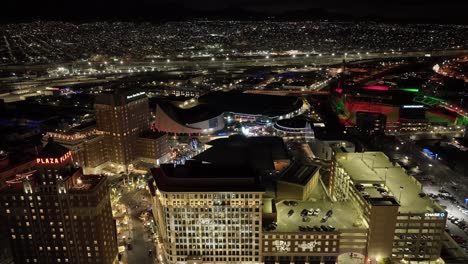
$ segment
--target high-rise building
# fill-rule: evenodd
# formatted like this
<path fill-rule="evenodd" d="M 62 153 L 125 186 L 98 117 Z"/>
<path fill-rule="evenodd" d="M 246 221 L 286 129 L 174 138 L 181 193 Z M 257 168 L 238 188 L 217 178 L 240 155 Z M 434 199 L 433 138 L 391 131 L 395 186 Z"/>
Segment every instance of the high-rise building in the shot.
<path fill-rule="evenodd" d="M 112 264 L 117 260 L 117 242 L 115 222 L 112 215 L 108 186 L 105 177 L 91 175 L 87 176 L 82 174 L 80 168 L 76 167 L 70 150 L 50 140 L 37 157 L 34 170 L 18 174 L 13 178 L 6 181 L 5 185 L 0 188 L 0 203 L 2 223 L 9 237 L 13 257 L 16 264 L 31 263 L 80 263 Z"/>
<path fill-rule="evenodd" d="M 95 105 L 97 129 L 104 133 L 106 146 L 108 146 L 108 153 L 110 161 L 119 164 L 126 166 L 130 164 L 136 157 L 135 146 L 136 140 L 140 133 L 149 129 L 149 113 L 148 100 L 144 92 L 126 92 L 117 90 L 113 93 L 105 93 L 98 96 L 95 100 Z"/>
<path fill-rule="evenodd" d="M 341 142 L 332 146 L 332 161 L 329 171 L 296 158 L 273 170 L 275 148 L 264 148 L 251 157 L 247 147 L 237 148 L 239 154 L 268 166 L 247 163 L 233 153 L 238 145 L 264 144 L 271 141 L 236 140 L 231 149 L 225 144 L 213 142 L 208 154 L 201 155 L 183 165 L 164 164 L 153 170 L 154 184 L 150 184 L 153 197 L 154 213 L 158 228 L 158 246 L 167 263 L 213 263 L 220 262 L 243 263 L 292 263 L 303 264 L 370 263 L 374 264 L 390 261 L 444 263 L 440 257 L 442 245 L 448 236 L 444 230 L 447 217 L 446 211 L 422 192 L 421 184 L 381 152 L 350 153 L 351 148 Z M 325 180 L 320 174 L 330 174 Z"/>
<path fill-rule="evenodd" d="M 154 200 L 155 214 L 158 223 L 159 233 L 165 250 L 164 255 L 169 263 L 187 262 L 197 263 L 201 260 L 209 262 L 261 262 L 261 207 L 263 192 L 257 181 L 250 172 L 240 168 L 225 171 L 222 175 L 218 174 L 221 168 L 205 163 L 192 161 L 183 166 L 175 167 L 171 164 L 162 164 L 160 169 L 154 171 L 156 180 L 155 185 L 157 189 Z"/>

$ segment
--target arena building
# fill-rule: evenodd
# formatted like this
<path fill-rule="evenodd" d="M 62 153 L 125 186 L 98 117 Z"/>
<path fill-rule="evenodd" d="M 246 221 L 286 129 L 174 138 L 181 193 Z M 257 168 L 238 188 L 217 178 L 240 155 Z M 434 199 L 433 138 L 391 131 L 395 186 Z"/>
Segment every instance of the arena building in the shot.
<path fill-rule="evenodd" d="M 235 122 L 242 123 L 247 122 L 264 124 L 269 123 L 273 124 L 276 120 L 292 118 L 303 113 L 310 107 L 306 100 L 297 97 L 265 95 L 259 94 L 243 93 L 236 91 L 228 92 L 212 92 L 202 96 L 197 99 L 193 98 L 182 103 L 178 102 L 158 102 L 156 108 L 155 120 L 153 126 L 156 130 L 170 133 L 183 134 L 210 134 L 222 130 L 226 124 Z"/>
<path fill-rule="evenodd" d="M 157 104 L 155 118 L 155 120 L 152 126 L 156 130 L 169 133 L 184 134 L 207 134 L 216 132 L 224 128 L 225 125 L 223 112 L 214 109 L 207 105 L 198 105 L 188 108 L 181 108 L 169 102 L 162 102 Z"/>
<path fill-rule="evenodd" d="M 286 140 L 298 140 L 309 141 L 315 138 L 314 133 L 311 122 L 310 122 L 304 118 L 300 118 L 296 117 L 297 118 L 285 119 L 277 120 L 273 126 L 277 133 L 277 135 L 282 137 Z"/>

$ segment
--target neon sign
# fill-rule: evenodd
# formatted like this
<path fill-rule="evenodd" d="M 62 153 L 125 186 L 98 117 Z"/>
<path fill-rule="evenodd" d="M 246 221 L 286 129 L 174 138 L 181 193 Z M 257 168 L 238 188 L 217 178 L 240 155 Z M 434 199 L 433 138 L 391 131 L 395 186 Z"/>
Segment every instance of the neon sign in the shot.
<path fill-rule="evenodd" d="M 441 218 L 445 217 L 445 213 L 425 213 L 425 217 L 441 217 Z"/>
<path fill-rule="evenodd" d="M 404 105 L 401 107 L 406 108 L 424 108 L 424 106 L 422 105 Z"/>
<path fill-rule="evenodd" d="M 131 95 L 126 96 L 127 99 L 131 99 L 138 96 L 143 95 L 146 93 L 144 92 L 138 92 L 140 93 L 136 93 Z"/>
<path fill-rule="evenodd" d="M 37 158 L 36 161 L 37 164 L 60 164 L 67 160 L 68 159 L 72 156 L 71 151 L 69 151 L 62 156 L 58 158 Z"/>

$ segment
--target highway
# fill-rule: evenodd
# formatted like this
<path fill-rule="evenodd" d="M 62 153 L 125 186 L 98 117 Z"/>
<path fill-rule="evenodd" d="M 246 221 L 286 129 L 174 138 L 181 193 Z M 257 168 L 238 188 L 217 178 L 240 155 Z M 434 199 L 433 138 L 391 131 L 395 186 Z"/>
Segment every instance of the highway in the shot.
<path fill-rule="evenodd" d="M 38 65 L 4 65 L 0 66 L 0 70 L 17 71 L 40 70 L 45 71 L 49 69 L 55 69 L 59 67 L 66 67 L 73 66 L 74 72 L 69 74 L 64 74 L 60 76 L 47 76 L 23 78 L 18 76 L 0 79 L 0 87 L 9 87 L 13 89 L 13 93 L 6 91 L 0 91 L 1 97 L 6 97 L 20 93 L 35 93 L 44 91 L 45 87 L 70 86 L 76 84 L 91 84 L 112 81 L 131 75 L 153 72 L 162 72 L 184 70 L 199 71 L 211 68 L 225 70 L 237 69 L 245 67 L 275 67 L 298 66 L 310 65 L 311 66 L 323 66 L 339 64 L 344 60 L 352 62 L 367 61 L 371 61 L 379 59 L 385 59 L 419 57 L 423 57 L 427 54 L 431 54 L 431 56 L 454 56 L 468 53 L 468 50 L 452 50 L 448 51 L 425 51 L 380 53 L 337 55 L 333 54 L 266 57 L 239 57 L 231 58 L 227 57 L 205 58 L 194 58 L 190 59 L 184 58 L 150 61 L 132 61 L 109 63 L 106 69 L 96 70 L 89 71 L 95 66 L 84 61 L 63 63 L 57 63 Z"/>

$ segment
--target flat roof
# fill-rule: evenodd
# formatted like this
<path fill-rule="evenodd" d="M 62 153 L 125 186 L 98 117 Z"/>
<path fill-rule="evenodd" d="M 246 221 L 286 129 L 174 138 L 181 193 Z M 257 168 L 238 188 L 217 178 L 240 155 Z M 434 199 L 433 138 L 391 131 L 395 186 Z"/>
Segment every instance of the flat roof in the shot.
<path fill-rule="evenodd" d="M 99 104 L 113 106 L 122 106 L 130 102 L 135 101 L 141 99 L 147 99 L 146 93 L 142 91 L 136 90 L 114 89 L 114 91 L 112 92 L 106 92 L 102 93 L 95 97 L 94 105 L 95 104 Z"/>
<path fill-rule="evenodd" d="M 157 139 L 167 134 L 163 132 L 160 132 L 148 130 L 143 132 L 139 135 L 140 138 L 153 139 Z"/>
<path fill-rule="evenodd" d="M 208 163 L 204 163 L 193 160 L 189 160 L 183 165 L 165 164 L 161 164 L 160 168 L 155 168 L 151 169 L 152 174 L 157 186 L 161 191 L 168 192 L 226 192 L 230 191 L 235 192 L 263 192 L 264 190 L 251 168 L 239 166 L 226 166 Z"/>
<path fill-rule="evenodd" d="M 346 171 L 351 178 L 354 184 L 380 184 L 389 191 L 391 192 L 400 205 L 399 213 L 414 213 L 439 212 L 445 211 L 428 197 L 420 197 L 419 195 L 422 191 L 422 185 L 413 177 L 408 175 L 402 167 L 397 163 L 394 164 L 383 152 L 365 152 L 363 153 L 337 153 L 336 159 L 338 164 Z M 370 198 L 380 198 L 374 192 L 374 196 Z M 367 186 L 364 191 L 367 192 L 370 190 Z"/>
<path fill-rule="evenodd" d="M 234 135 L 227 138 L 218 138 L 206 144 L 213 146 L 212 147 L 194 157 L 195 160 L 231 166 L 246 166 L 260 170 L 275 170 L 274 161 L 290 159 L 289 158 L 287 150 L 283 140 L 281 137 L 266 136 L 252 137 L 246 137 L 242 135 Z"/>
<path fill-rule="evenodd" d="M 320 168 L 319 166 L 314 165 L 310 164 L 306 164 L 296 161 L 294 163 L 287 167 L 281 175 L 279 180 L 281 181 L 302 185 L 306 185 L 313 177 Z"/>
<path fill-rule="evenodd" d="M 299 232 L 299 226 L 309 226 L 309 227 L 325 225 L 326 226 L 330 225 L 336 228 L 337 232 L 341 229 L 367 229 L 367 227 L 360 216 L 357 210 L 355 210 L 351 201 L 337 202 L 332 202 L 326 194 L 321 184 L 318 184 L 314 189 L 309 199 L 304 201 L 297 200 L 298 206 L 288 206 L 283 203 L 283 201 L 277 201 L 276 205 L 277 211 L 277 226 L 276 230 L 268 232 Z M 309 216 L 307 222 L 303 222 L 303 218 L 300 214 L 303 209 L 316 209 L 318 208 L 322 211 L 316 216 Z M 322 223 L 321 220 L 330 208 L 333 212 L 333 215 L 325 222 Z M 288 216 L 289 210 L 294 210 L 294 214 L 292 216 Z"/>

